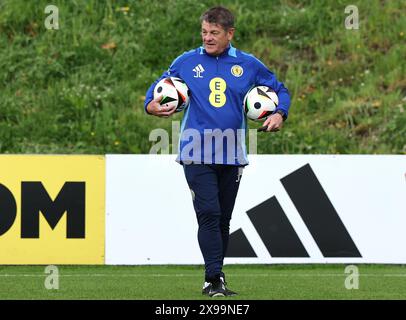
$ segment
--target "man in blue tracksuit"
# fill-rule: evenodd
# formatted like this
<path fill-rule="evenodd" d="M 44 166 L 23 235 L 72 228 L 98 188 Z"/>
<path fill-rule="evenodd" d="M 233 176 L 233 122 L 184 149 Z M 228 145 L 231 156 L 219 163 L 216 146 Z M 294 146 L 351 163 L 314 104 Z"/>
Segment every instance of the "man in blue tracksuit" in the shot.
<path fill-rule="evenodd" d="M 146 113 L 161 117 L 170 117 L 176 109 L 159 104 L 162 97 L 153 98 L 153 91 L 158 81 L 169 76 L 178 77 L 184 80 L 190 91 L 190 103 L 185 112 L 182 121 L 177 161 L 183 165 L 186 179 L 192 194 L 193 203 L 199 225 L 198 239 L 205 263 L 205 282 L 202 293 L 211 296 L 225 296 L 237 294 L 225 286 L 225 278 L 222 268 L 229 237 L 229 225 L 239 185 L 243 167 L 248 164 L 245 141 L 247 126 L 243 105 L 244 96 L 252 87 L 261 85 L 270 87 L 278 94 L 279 103 L 276 110 L 264 123 L 267 132 L 278 131 L 287 117 L 290 105 L 289 92 L 267 67 L 252 55 L 243 52 L 230 45 L 234 34 L 234 18 L 231 12 L 223 7 L 214 7 L 205 12 L 201 17 L 203 46 L 184 53 L 173 61 L 169 69 L 151 85 L 147 92 L 144 106 Z"/>

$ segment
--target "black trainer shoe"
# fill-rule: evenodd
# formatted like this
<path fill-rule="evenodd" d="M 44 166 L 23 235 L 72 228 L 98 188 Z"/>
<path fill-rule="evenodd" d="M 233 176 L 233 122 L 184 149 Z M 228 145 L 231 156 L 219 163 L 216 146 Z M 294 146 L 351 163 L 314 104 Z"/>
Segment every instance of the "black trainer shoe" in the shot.
<path fill-rule="evenodd" d="M 226 294 L 226 296 L 234 296 L 239 294 L 227 288 L 227 282 L 225 281 L 225 277 L 224 273 L 221 273 L 220 280 L 223 284 L 225 288 Z M 202 290 L 202 295 L 209 295 L 211 284 L 210 282 L 204 282 Z"/>
<path fill-rule="evenodd" d="M 209 282 L 204 282 L 204 284 L 202 290 L 202 295 L 209 295 L 211 283 Z"/>
<path fill-rule="evenodd" d="M 227 294 L 225 287 L 222 281 L 213 281 L 215 282 L 211 282 L 209 286 L 209 291 L 208 295 L 211 297 L 225 297 Z"/>
<path fill-rule="evenodd" d="M 220 278 L 220 280 L 223 284 L 225 288 L 226 294 L 228 296 L 233 296 L 237 295 L 237 293 L 227 288 L 227 282 L 225 280 L 225 275 L 222 271 Z"/>

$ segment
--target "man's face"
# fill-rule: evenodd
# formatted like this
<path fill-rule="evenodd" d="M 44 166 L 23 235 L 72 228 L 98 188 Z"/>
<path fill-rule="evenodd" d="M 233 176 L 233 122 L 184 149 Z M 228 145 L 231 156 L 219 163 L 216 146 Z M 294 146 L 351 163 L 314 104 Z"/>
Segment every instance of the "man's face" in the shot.
<path fill-rule="evenodd" d="M 233 37 L 234 32 L 234 28 L 231 28 L 226 32 L 220 25 L 212 23 L 208 23 L 207 21 L 203 21 L 202 23 L 201 36 L 202 34 L 203 45 L 205 49 L 208 54 L 217 56 L 221 54 L 227 47 L 229 43 Z"/>

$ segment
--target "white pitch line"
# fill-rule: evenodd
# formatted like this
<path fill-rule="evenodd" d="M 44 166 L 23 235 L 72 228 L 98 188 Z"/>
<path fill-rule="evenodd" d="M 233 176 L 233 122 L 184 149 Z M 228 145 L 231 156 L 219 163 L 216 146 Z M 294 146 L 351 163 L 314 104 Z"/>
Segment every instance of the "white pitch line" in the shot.
<path fill-rule="evenodd" d="M 135 273 L 127 274 L 67 274 L 59 273 L 59 277 L 148 277 L 152 278 L 157 277 L 202 277 L 201 275 L 181 274 L 139 274 Z M 284 274 L 232 274 L 228 276 L 228 278 L 241 277 L 347 277 L 349 274 L 291 274 L 288 273 Z M 0 277 L 45 277 L 49 276 L 49 274 L 0 274 Z M 361 277 L 406 277 L 406 274 L 365 274 L 359 273 L 358 275 Z"/>

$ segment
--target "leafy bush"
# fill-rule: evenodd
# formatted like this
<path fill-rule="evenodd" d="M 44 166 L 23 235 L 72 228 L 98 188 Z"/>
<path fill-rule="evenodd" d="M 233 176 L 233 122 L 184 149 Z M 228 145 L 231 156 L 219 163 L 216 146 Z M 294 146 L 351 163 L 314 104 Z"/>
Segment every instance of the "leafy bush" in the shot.
<path fill-rule="evenodd" d="M 149 1 L 53 1 L 59 8 L 60 30 L 47 30 L 44 26 L 46 1 L 3 0 L 0 4 L 0 152 L 8 153 L 147 153 L 153 144 L 149 140 L 150 130 L 160 127 L 171 131 L 171 121 L 146 116 L 143 109 L 143 98 L 148 87 L 170 64 L 180 53 L 201 45 L 199 18 L 202 12 L 218 2 L 209 0 Z M 258 153 L 406 153 L 406 99 L 405 60 L 406 5 L 404 1 L 359 1 L 360 30 L 347 30 L 344 26 L 346 1 L 293 1 L 227 0 L 222 2 L 236 14 L 236 34 L 233 44 L 240 49 L 254 54 L 270 67 L 290 90 L 292 97 L 291 113 L 284 129 L 278 133 L 258 135 Z M 177 114 L 171 120 L 179 121 L 182 115 Z M 257 123 L 250 123 L 251 128 L 258 127 Z"/>

